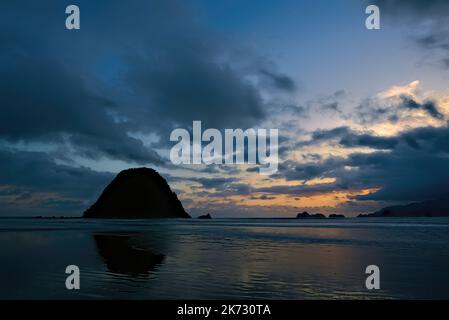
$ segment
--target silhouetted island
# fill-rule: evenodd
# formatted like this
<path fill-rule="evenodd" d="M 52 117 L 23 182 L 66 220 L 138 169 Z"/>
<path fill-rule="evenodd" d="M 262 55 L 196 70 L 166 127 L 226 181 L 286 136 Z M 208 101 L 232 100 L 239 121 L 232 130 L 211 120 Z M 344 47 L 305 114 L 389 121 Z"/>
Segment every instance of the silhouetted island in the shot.
<path fill-rule="evenodd" d="M 83 217 L 88 218 L 191 218 L 184 209 L 176 194 L 172 192 L 166 180 L 154 170 L 149 168 L 134 168 L 121 171 L 105 189 L 96 202 L 88 209 L 84 213 Z"/>
<path fill-rule="evenodd" d="M 296 216 L 297 219 L 330 219 L 341 218 L 345 218 L 345 216 L 341 214 L 330 214 L 329 217 L 327 217 L 323 214 L 319 213 L 313 214 L 309 214 L 309 213 L 305 211 L 301 213 L 298 213 Z"/>
<path fill-rule="evenodd" d="M 212 217 L 209 213 L 205 215 L 202 215 L 198 216 L 198 219 L 212 219 Z"/>
<path fill-rule="evenodd" d="M 309 214 L 309 213 L 305 211 L 301 213 L 300 213 L 297 214 L 296 218 L 299 219 L 322 219 L 326 218 L 323 214 L 319 213 L 315 214 Z"/>
<path fill-rule="evenodd" d="M 344 218 L 346 217 L 342 214 L 330 214 L 329 217 L 331 219 L 339 219 Z"/>
<path fill-rule="evenodd" d="M 432 200 L 421 202 L 413 203 L 406 205 L 389 206 L 378 211 L 370 214 L 361 214 L 357 217 L 449 217 L 449 199 L 440 199 L 438 200 Z"/>

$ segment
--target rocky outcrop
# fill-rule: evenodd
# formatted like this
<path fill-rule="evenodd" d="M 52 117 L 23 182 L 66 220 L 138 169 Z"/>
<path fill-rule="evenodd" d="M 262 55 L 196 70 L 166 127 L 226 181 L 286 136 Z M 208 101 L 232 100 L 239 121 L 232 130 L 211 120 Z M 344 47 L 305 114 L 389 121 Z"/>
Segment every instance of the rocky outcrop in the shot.
<path fill-rule="evenodd" d="M 322 213 L 312 214 L 312 215 L 307 212 L 303 211 L 305 212 L 299 213 L 297 214 L 296 218 L 299 219 L 322 219 L 326 218 L 325 215 L 321 214 Z"/>
<path fill-rule="evenodd" d="M 330 214 L 329 217 L 327 217 L 323 214 L 319 213 L 313 214 L 309 214 L 309 213 L 305 211 L 301 213 L 298 213 L 296 217 L 298 219 L 330 219 L 345 218 L 345 216 L 341 214 Z"/>
<path fill-rule="evenodd" d="M 88 209 L 84 213 L 83 217 L 88 218 L 191 218 L 184 209 L 176 194 L 172 192 L 166 180 L 154 170 L 149 168 L 135 168 L 126 170 L 120 172 L 106 188 L 96 202 Z"/>
<path fill-rule="evenodd" d="M 342 214 L 330 214 L 329 217 L 331 219 L 341 219 L 346 217 Z"/>
<path fill-rule="evenodd" d="M 198 219 L 212 219 L 212 217 L 209 213 L 205 215 L 202 215 L 198 216 Z"/>

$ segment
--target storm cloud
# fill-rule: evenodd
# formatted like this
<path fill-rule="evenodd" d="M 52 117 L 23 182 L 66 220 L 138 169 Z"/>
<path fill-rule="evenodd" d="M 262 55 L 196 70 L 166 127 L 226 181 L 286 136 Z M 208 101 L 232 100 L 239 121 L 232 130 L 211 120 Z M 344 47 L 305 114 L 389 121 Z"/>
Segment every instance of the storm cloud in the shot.
<path fill-rule="evenodd" d="M 2 169 L 0 173 L 0 215 L 6 215 L 13 216 L 18 214 L 27 215 L 45 214 L 64 215 L 78 215 L 89 206 L 100 193 L 103 187 L 112 179 L 113 175 L 109 173 L 101 173 L 85 168 L 79 168 L 56 164 L 43 152 L 9 151 L 3 150 L 0 153 L 0 165 Z"/>
<path fill-rule="evenodd" d="M 23 0 L 19 1 L 1 1 L 0 6 L 0 147 L 2 171 L 0 187 L 4 195 L 4 209 L 11 199 L 19 200 L 45 194 L 52 208 L 73 209 L 82 207 L 79 202 L 92 196 L 94 190 L 103 187 L 109 174 L 98 173 L 89 169 L 80 167 L 79 158 L 95 161 L 120 161 L 127 164 L 171 168 L 167 160 L 156 150 L 170 147 L 169 134 L 174 127 L 188 128 L 194 120 L 201 120 L 205 126 L 217 128 L 246 128 L 254 126 L 266 119 L 270 92 L 294 93 L 296 86 L 295 81 L 277 68 L 275 64 L 265 57 L 257 56 L 239 45 L 206 28 L 198 22 L 194 4 L 175 0 L 152 1 L 136 0 L 125 4 L 119 0 L 77 1 L 81 14 L 81 30 L 65 30 L 65 2 Z M 206 186 L 220 185 L 220 180 L 208 181 L 199 181 Z M 157 137 L 150 142 L 145 140 L 148 136 Z M 33 150 L 26 150 L 30 144 L 34 146 Z M 11 198 L 15 191 L 18 197 Z"/>
<path fill-rule="evenodd" d="M 235 47 L 227 43 L 217 35 L 206 32 L 196 22 L 192 12 L 180 1 L 135 1 L 125 7 L 121 1 L 78 1 L 84 18 L 81 30 L 72 32 L 64 29 L 64 7 L 31 1 L 5 2 L 0 5 L 2 14 L 0 44 L 7 49 L 0 54 L 1 82 L 1 137 L 13 141 L 30 139 L 39 140 L 60 139 L 62 135 L 79 149 L 88 149 L 82 154 L 97 157 L 103 155 L 115 159 L 161 165 L 164 161 L 129 133 L 158 134 L 162 145 L 169 144 L 168 132 L 176 126 L 188 127 L 195 120 L 201 120 L 210 127 L 249 127 L 265 118 L 265 102 L 260 88 L 247 77 L 271 78 L 275 86 L 292 91 L 294 81 L 274 68 L 260 70 L 257 58 L 249 54 L 237 56 L 233 51 Z M 17 23 L 12 17 L 19 14 L 28 24 Z M 41 32 L 35 32 L 35 25 Z"/>
<path fill-rule="evenodd" d="M 337 138 L 338 143 L 348 146 L 347 140 L 350 140 L 349 146 L 368 146 L 374 149 L 380 146 L 385 150 L 366 153 L 353 152 L 346 157 L 331 157 L 318 161 L 301 164 L 290 161 L 284 163 L 279 167 L 284 177 L 289 180 L 310 180 L 316 178 L 336 178 L 335 182 L 326 185 L 327 189 L 333 188 L 334 191 L 367 188 L 375 188 L 380 190 L 372 194 L 358 197 L 359 200 L 406 201 L 416 201 L 448 197 L 449 183 L 449 128 L 447 125 L 442 127 L 423 127 L 405 131 L 384 141 L 376 141 L 377 137 L 364 134 L 358 135 L 345 127 L 327 131 L 319 131 L 314 135 L 320 140 Z"/>
<path fill-rule="evenodd" d="M 415 43 L 421 47 L 428 50 L 441 62 L 441 66 L 445 68 L 449 68 L 449 30 L 447 26 L 449 19 L 449 2 L 444 0 L 377 0 L 368 4 L 374 3 L 380 7 L 382 13 L 386 18 L 391 19 L 398 23 L 405 25 L 408 30 L 413 30 L 411 36 Z"/>
<path fill-rule="evenodd" d="M 384 137 L 366 133 L 359 133 L 348 127 L 344 126 L 345 127 L 339 127 L 327 130 L 317 130 L 312 133 L 310 140 L 297 144 L 299 147 L 308 145 L 317 144 L 326 141 L 334 141 L 340 145 L 346 147 L 367 147 L 375 149 L 393 149 L 397 144 L 399 140 L 395 137 Z"/>

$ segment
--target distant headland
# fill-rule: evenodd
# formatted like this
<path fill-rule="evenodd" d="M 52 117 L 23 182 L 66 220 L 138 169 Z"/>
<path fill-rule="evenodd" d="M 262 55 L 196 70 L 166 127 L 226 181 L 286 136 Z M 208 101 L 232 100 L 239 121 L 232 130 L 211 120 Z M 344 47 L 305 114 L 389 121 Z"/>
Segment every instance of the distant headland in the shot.
<path fill-rule="evenodd" d="M 176 194 L 171 189 L 166 180 L 156 171 L 150 168 L 134 168 L 121 171 L 104 190 L 96 202 L 84 212 L 83 218 L 131 218 L 135 219 L 144 218 L 190 218 L 189 214 L 185 211 L 181 203 Z"/>
<path fill-rule="evenodd" d="M 376 212 L 369 214 L 361 214 L 357 217 L 425 217 L 449 217 L 449 199 L 440 199 L 436 200 L 431 200 L 422 202 L 418 202 L 405 205 L 390 206 L 382 209 Z"/>

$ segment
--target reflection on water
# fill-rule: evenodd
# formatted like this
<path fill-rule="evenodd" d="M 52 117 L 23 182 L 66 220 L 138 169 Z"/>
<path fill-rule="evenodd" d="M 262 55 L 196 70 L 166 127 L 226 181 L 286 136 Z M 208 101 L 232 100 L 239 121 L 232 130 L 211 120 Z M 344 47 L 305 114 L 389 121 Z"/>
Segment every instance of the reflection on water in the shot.
<path fill-rule="evenodd" d="M 265 219 L 168 220 L 59 220 L 0 219 L 0 299 L 44 299 L 54 298 L 65 299 L 217 299 L 274 298 L 278 299 L 407 298 L 449 298 L 449 219 L 393 219 L 348 219 L 340 221 L 309 221 Z M 364 285 L 366 265 L 377 264 L 381 270 L 381 291 L 367 291 Z M 81 290 L 65 290 L 65 267 L 71 264 L 79 266 L 81 273 Z"/>
<path fill-rule="evenodd" d="M 139 276 L 147 274 L 154 270 L 159 265 L 163 262 L 164 258 L 163 254 L 154 253 L 147 248 L 144 243 L 140 243 L 139 240 L 143 235 L 138 233 L 126 234 L 118 234 L 110 233 L 108 234 L 94 234 L 94 239 L 98 253 L 102 258 L 110 272 L 134 276 Z"/>

